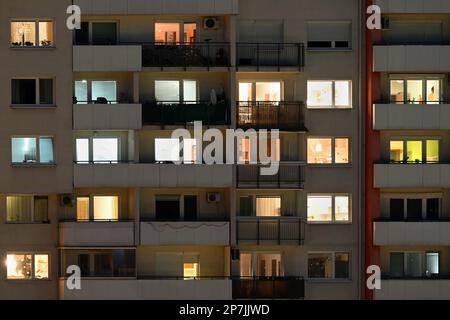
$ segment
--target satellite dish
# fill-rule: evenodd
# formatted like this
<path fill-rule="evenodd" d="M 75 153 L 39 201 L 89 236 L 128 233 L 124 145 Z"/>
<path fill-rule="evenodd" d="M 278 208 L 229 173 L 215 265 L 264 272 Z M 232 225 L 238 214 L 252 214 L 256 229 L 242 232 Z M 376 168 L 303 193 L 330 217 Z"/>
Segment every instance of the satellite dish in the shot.
<path fill-rule="evenodd" d="M 217 95 L 215 89 L 212 89 L 210 93 L 210 101 L 212 105 L 216 105 L 217 103 Z"/>

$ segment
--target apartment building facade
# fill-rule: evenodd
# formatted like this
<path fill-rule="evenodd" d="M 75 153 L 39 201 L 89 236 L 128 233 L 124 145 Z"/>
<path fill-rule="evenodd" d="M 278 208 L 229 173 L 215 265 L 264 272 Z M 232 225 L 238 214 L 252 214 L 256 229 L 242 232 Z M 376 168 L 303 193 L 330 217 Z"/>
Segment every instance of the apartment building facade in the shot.
<path fill-rule="evenodd" d="M 361 96 L 362 52 L 362 1 L 352 0 L 284 1 L 258 0 L 229 0 L 187 1 L 76 0 L 82 11 L 81 28 L 72 32 L 66 28 L 66 9 L 73 1 L 40 1 L 39 5 L 20 0 L 1 4 L 2 39 L 11 39 L 0 48 L 0 58 L 8 63 L 2 76 L 2 144 L 0 194 L 0 243 L 2 264 L 0 298 L 83 299 L 359 299 L 362 291 L 362 146 L 363 113 Z M 264 143 L 244 136 L 236 139 L 234 150 L 223 149 L 223 159 L 231 152 L 240 164 L 208 164 L 196 161 L 209 144 L 195 136 L 194 121 L 202 121 L 203 130 L 212 129 L 225 135 L 226 129 L 280 130 L 279 138 L 266 145 L 271 158 L 281 162 L 277 175 L 262 176 L 255 151 Z M 65 285 L 71 264 L 81 269 L 81 290 L 71 290 Z M 186 128 L 192 136 L 183 138 L 183 150 L 173 154 L 180 141 L 171 137 L 173 129 Z"/>
<path fill-rule="evenodd" d="M 377 299 L 449 299 L 448 264 L 448 241 L 447 237 L 448 215 L 448 125 L 446 119 L 449 83 L 449 17 L 450 3 L 446 1 L 384 1 L 373 1 L 382 8 L 382 30 L 367 32 L 367 57 L 368 79 L 366 146 L 366 265 L 380 265 L 382 274 L 381 289 L 366 293 L 367 297 Z"/>

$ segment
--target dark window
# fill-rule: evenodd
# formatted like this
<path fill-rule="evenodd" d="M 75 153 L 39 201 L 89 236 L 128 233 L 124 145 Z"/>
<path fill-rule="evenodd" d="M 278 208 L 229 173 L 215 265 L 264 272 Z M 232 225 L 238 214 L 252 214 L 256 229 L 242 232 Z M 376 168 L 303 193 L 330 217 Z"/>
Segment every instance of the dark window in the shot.
<path fill-rule="evenodd" d="M 438 220 L 439 218 L 439 198 L 432 198 L 426 200 L 426 218 L 429 220 Z"/>
<path fill-rule="evenodd" d="M 309 41 L 307 42 L 308 48 L 332 48 L 332 41 Z"/>
<path fill-rule="evenodd" d="M 81 45 L 84 44 L 89 44 L 89 23 L 87 22 L 81 22 L 81 29 L 76 29 L 75 32 L 75 44 Z"/>
<path fill-rule="evenodd" d="M 113 255 L 113 269 L 114 277 L 135 277 L 135 250 L 122 250 L 116 249 L 118 250 L 113 250 L 112 257 Z"/>
<path fill-rule="evenodd" d="M 53 104 L 53 80 L 51 79 L 41 79 L 40 78 L 39 83 L 40 100 L 39 103 L 42 104 Z"/>
<path fill-rule="evenodd" d="M 197 218 L 197 196 L 184 196 L 184 219 L 187 220 L 196 220 Z"/>
<path fill-rule="evenodd" d="M 12 79 L 12 104 L 36 104 L 36 79 Z"/>
<path fill-rule="evenodd" d="M 400 220 L 404 220 L 404 199 L 390 199 L 390 216 L 391 220 L 400 221 Z"/>
<path fill-rule="evenodd" d="M 92 23 L 92 40 L 93 44 L 103 44 L 105 45 L 116 44 L 117 40 L 117 24 L 113 22 L 101 22 L 96 23 Z"/>
<path fill-rule="evenodd" d="M 335 258 L 335 278 L 349 279 L 349 261 L 350 255 L 347 253 L 336 253 Z"/>
<path fill-rule="evenodd" d="M 407 219 L 410 220 L 421 220 L 422 218 L 422 199 L 407 199 Z"/>
<path fill-rule="evenodd" d="M 349 42 L 350 41 L 335 41 L 335 47 L 338 48 L 348 48 L 350 47 Z"/>
<path fill-rule="evenodd" d="M 170 196 L 163 196 L 161 197 L 157 197 L 155 206 L 156 212 L 156 219 L 161 220 L 180 220 L 180 201 L 178 197 Z"/>
<path fill-rule="evenodd" d="M 241 197 L 240 198 L 240 216 L 251 216 L 253 211 L 252 208 L 252 204 L 253 200 L 251 196 L 243 196 Z"/>
<path fill-rule="evenodd" d="M 112 272 L 113 270 L 112 255 L 108 253 L 97 253 L 99 254 L 95 254 L 94 259 L 95 275 L 97 276 L 104 277 L 113 276 Z"/>
<path fill-rule="evenodd" d="M 90 255 L 88 254 L 79 254 L 78 257 L 78 265 L 80 268 L 82 277 L 88 277 L 90 274 Z"/>
<path fill-rule="evenodd" d="M 404 275 L 404 254 L 400 252 L 391 252 L 390 255 L 390 276 L 393 277 L 403 277 Z"/>

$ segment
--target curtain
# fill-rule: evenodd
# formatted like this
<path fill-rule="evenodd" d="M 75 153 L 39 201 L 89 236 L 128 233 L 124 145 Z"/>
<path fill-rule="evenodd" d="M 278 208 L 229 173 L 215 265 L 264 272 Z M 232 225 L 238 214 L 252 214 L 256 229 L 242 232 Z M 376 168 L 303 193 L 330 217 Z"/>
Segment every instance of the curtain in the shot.
<path fill-rule="evenodd" d="M 258 197 L 256 200 L 256 215 L 259 216 L 281 216 L 281 198 L 279 197 L 265 197 L 267 198 Z"/>
<path fill-rule="evenodd" d="M 7 222 L 29 222 L 32 220 L 31 213 L 32 215 L 32 210 L 31 206 L 32 202 L 32 196 L 7 196 Z"/>

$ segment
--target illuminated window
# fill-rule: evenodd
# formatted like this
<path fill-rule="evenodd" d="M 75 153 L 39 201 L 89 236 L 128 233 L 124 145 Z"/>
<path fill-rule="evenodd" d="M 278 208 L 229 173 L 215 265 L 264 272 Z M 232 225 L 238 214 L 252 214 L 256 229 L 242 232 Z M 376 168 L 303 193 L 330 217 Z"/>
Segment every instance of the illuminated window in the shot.
<path fill-rule="evenodd" d="M 155 138 L 155 162 L 174 162 L 179 161 L 180 157 L 180 143 L 179 139 L 165 138 Z"/>
<path fill-rule="evenodd" d="M 161 44 L 172 45 L 176 45 L 181 42 L 187 43 L 188 44 L 196 42 L 197 32 L 197 27 L 196 23 L 192 22 L 180 23 L 168 23 L 156 22 L 155 25 L 155 42 Z M 181 34 L 184 36 L 180 39 Z"/>
<path fill-rule="evenodd" d="M 11 23 L 11 45 L 15 47 L 17 46 L 24 47 L 49 47 L 54 46 L 53 22 L 49 21 L 15 21 Z"/>
<path fill-rule="evenodd" d="M 343 80 L 337 81 L 308 81 L 307 84 L 307 104 L 309 108 L 351 108 L 351 81 Z"/>
<path fill-rule="evenodd" d="M 429 162 L 427 163 L 439 162 L 439 155 L 440 141 L 435 139 L 426 139 L 422 140 L 394 140 L 390 141 L 390 162 L 399 162 L 416 163 Z"/>
<path fill-rule="evenodd" d="M 430 163 L 431 162 L 439 162 L 439 140 L 427 140 L 426 143 L 426 162 Z"/>
<path fill-rule="evenodd" d="M 198 98 L 198 89 L 196 80 L 155 80 L 155 97 L 158 102 L 162 104 L 177 104 L 181 103 L 192 104 L 197 102 Z"/>
<path fill-rule="evenodd" d="M 17 253 L 7 254 L 6 264 L 7 270 L 7 279 L 49 279 L 49 258 L 48 254 Z"/>
<path fill-rule="evenodd" d="M 77 197 L 76 201 L 76 205 L 77 221 L 88 221 L 90 218 L 90 198 L 88 197 Z"/>
<path fill-rule="evenodd" d="M 346 195 L 308 195 L 307 200 L 307 218 L 308 222 L 350 222 L 350 196 Z"/>
<path fill-rule="evenodd" d="M 282 82 L 239 82 L 239 101 L 243 104 L 250 101 L 265 102 L 278 102 L 282 100 Z"/>
<path fill-rule="evenodd" d="M 269 253 L 258 253 L 255 252 L 251 253 L 240 253 L 240 276 L 243 277 L 278 277 L 283 276 L 282 253 L 277 252 Z"/>
<path fill-rule="evenodd" d="M 337 279 L 348 279 L 350 275 L 349 271 L 350 269 L 350 254 L 343 252 L 330 252 L 324 253 L 318 252 L 320 253 L 308 253 L 308 278 Z"/>
<path fill-rule="evenodd" d="M 405 159 L 409 162 L 413 162 L 418 163 L 422 162 L 422 141 L 407 141 L 406 144 L 406 153 L 407 159 Z"/>
<path fill-rule="evenodd" d="M 101 221 L 118 220 L 119 206 L 119 200 L 118 196 L 93 196 L 94 214 L 94 220 Z"/>
<path fill-rule="evenodd" d="M 103 138 L 98 137 L 94 138 L 77 138 L 75 142 L 76 154 L 76 163 L 88 163 L 92 160 L 94 163 L 98 163 L 117 164 L 119 161 L 119 138 L 113 137 L 105 137 Z"/>
<path fill-rule="evenodd" d="M 114 104 L 118 102 L 118 86 L 117 81 L 113 80 L 96 81 L 88 80 L 78 80 L 74 82 L 74 95 L 76 103 L 107 103 Z"/>
<path fill-rule="evenodd" d="M 404 161 L 404 142 L 402 141 L 390 141 L 390 161 L 393 162 L 400 162 Z"/>
<path fill-rule="evenodd" d="M 187 164 L 190 164 L 195 163 L 197 155 L 197 143 L 196 139 L 183 139 L 183 162 Z"/>
<path fill-rule="evenodd" d="M 401 104 L 438 104 L 442 100 L 441 93 L 441 79 L 392 79 L 390 82 L 390 99 L 392 103 Z"/>
<path fill-rule="evenodd" d="M 391 80 L 390 83 L 390 88 L 391 102 L 401 104 L 405 103 L 404 102 L 404 81 L 402 80 Z"/>
<path fill-rule="evenodd" d="M 48 196 L 6 196 L 7 212 L 7 221 L 10 222 L 48 222 Z"/>
<path fill-rule="evenodd" d="M 250 138 L 245 138 L 240 140 L 239 157 L 239 161 L 242 162 L 250 162 L 251 160 L 251 142 Z"/>
<path fill-rule="evenodd" d="M 12 153 L 12 164 L 26 164 L 33 163 L 50 164 L 54 163 L 53 138 L 49 137 L 15 137 L 11 139 Z"/>
<path fill-rule="evenodd" d="M 350 143 L 348 138 L 307 138 L 307 151 L 308 153 L 307 158 L 309 164 L 330 164 L 334 163 L 339 164 L 346 164 L 350 163 Z"/>
<path fill-rule="evenodd" d="M 199 263 L 184 263 L 183 266 L 183 272 L 184 278 L 194 278 L 199 277 Z"/>
<path fill-rule="evenodd" d="M 261 217 L 277 217 L 281 216 L 281 197 L 258 197 L 260 196 L 256 197 L 256 216 Z"/>
<path fill-rule="evenodd" d="M 346 164 L 350 162 L 349 159 L 349 139 L 347 138 L 336 138 L 335 141 L 335 163 L 342 164 Z"/>

